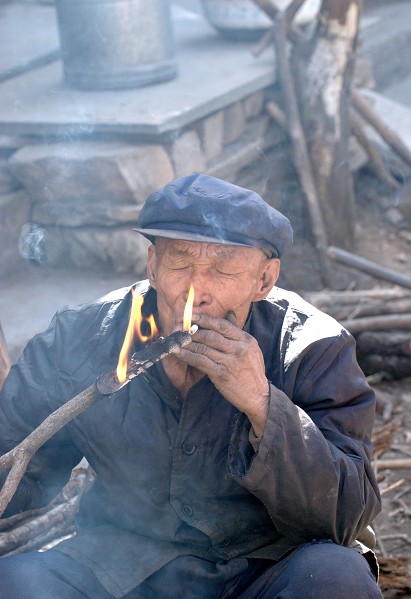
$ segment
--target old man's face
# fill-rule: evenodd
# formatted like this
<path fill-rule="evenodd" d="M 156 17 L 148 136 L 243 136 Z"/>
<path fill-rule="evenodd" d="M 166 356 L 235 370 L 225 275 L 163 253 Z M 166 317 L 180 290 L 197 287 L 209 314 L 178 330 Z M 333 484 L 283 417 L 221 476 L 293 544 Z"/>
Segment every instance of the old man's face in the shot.
<path fill-rule="evenodd" d="M 157 300 L 161 331 L 161 335 L 167 335 L 177 328 L 182 328 L 183 313 L 191 282 L 194 287 L 195 295 L 193 311 L 193 321 L 197 314 L 203 313 L 218 318 L 224 318 L 230 310 L 234 311 L 239 327 L 244 325 L 251 303 L 263 299 L 277 279 L 279 272 L 279 260 L 267 258 L 261 250 L 255 248 L 174 240 L 158 237 L 154 246 L 150 246 L 148 260 L 148 274 L 150 283 L 157 291 Z"/>

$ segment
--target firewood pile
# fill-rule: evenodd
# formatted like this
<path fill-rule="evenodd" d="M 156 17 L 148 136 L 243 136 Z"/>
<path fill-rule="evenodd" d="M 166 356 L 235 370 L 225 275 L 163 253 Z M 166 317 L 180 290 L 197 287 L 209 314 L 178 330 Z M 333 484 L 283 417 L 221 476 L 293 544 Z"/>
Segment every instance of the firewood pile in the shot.
<path fill-rule="evenodd" d="M 379 288 L 367 290 L 349 291 L 326 291 L 304 294 L 305 299 L 317 307 L 335 318 L 355 336 L 357 344 L 357 354 L 358 360 L 365 374 L 373 377 L 373 382 L 378 378 L 399 379 L 409 376 L 411 372 L 411 289 L 399 288 Z"/>
<path fill-rule="evenodd" d="M 60 493 L 50 504 L 43 508 L 28 511 L 0 520 L 0 557 L 36 550 L 47 550 L 63 539 L 74 534 L 74 522 L 79 506 L 82 495 L 90 486 L 93 482 L 95 476 L 88 463 L 82 463 L 73 470 L 69 481 Z"/>

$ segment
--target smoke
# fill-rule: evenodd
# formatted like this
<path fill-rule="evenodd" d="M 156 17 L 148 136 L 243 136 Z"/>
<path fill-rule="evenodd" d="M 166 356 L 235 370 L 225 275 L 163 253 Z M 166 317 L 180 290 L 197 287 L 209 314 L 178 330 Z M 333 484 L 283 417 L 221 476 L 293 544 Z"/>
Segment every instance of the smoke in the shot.
<path fill-rule="evenodd" d="M 46 236 L 46 231 L 38 225 L 31 223 L 27 223 L 22 227 L 18 242 L 18 248 L 21 256 L 27 260 L 36 262 L 40 264 L 46 262 L 46 253 L 44 245 L 44 241 Z"/>

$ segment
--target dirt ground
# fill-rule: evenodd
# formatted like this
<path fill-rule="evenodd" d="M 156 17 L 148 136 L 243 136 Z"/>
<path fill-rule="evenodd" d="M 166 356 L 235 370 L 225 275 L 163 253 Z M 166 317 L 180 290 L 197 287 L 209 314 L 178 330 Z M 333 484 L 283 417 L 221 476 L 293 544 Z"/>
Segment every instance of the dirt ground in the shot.
<path fill-rule="evenodd" d="M 382 497 L 382 511 L 373 524 L 377 535 L 377 544 L 376 551 L 383 569 L 388 557 L 390 575 L 388 579 L 388 585 L 393 583 L 394 588 L 384 590 L 384 598 L 411 597 L 411 574 L 410 565 L 408 561 L 411 553 L 411 482 L 410 469 L 378 469 L 378 460 L 411 458 L 411 378 L 394 381 L 385 381 L 372 385 L 376 391 L 378 398 L 383 394 L 384 400 L 392 401 L 393 407 L 392 416 L 386 421 L 383 416 L 384 404 L 380 402 L 374 429 L 374 438 L 381 429 L 393 429 L 393 433 L 388 442 L 388 448 L 374 461 Z M 399 564 L 394 565 L 393 558 L 397 558 L 406 569 L 404 578 L 400 581 L 393 574 Z M 384 575 L 383 580 L 385 587 L 386 579 Z M 400 589 L 404 584 L 405 590 Z"/>

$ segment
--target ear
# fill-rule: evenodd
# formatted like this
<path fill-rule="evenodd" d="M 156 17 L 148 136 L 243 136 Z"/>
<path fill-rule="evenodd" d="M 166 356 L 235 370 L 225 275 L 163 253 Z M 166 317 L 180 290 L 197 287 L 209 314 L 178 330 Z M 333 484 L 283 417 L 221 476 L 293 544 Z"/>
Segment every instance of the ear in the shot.
<path fill-rule="evenodd" d="M 156 249 L 154 245 L 150 245 L 148 248 L 147 267 L 147 274 L 150 286 L 156 289 L 156 285 L 155 281 L 156 275 L 157 258 Z"/>
<path fill-rule="evenodd" d="M 276 258 L 266 260 L 261 271 L 259 281 L 259 285 L 254 296 L 253 301 L 259 301 L 265 298 L 275 284 L 278 279 L 280 272 L 280 260 Z"/>

